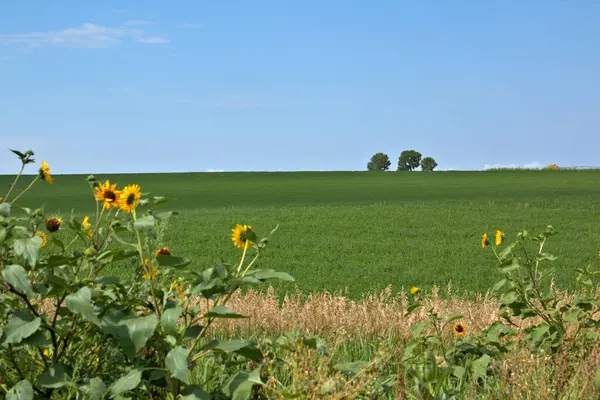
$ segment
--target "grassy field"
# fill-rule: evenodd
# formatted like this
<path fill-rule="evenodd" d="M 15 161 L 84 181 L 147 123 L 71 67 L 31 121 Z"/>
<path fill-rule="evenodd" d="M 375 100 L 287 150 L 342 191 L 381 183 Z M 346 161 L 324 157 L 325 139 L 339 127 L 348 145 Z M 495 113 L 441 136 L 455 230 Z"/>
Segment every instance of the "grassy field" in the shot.
<path fill-rule="evenodd" d="M 197 173 L 183 174 L 97 175 L 99 179 L 109 178 L 120 186 L 137 182 L 144 191 L 174 199 L 165 208 L 178 210 L 181 214 L 173 220 L 165 243 L 174 253 L 194 259 L 193 268 L 203 268 L 222 257 L 234 261 L 240 252 L 231 245 L 230 230 L 235 223 L 250 224 L 260 233 L 267 234 L 276 224 L 281 225 L 261 266 L 290 272 L 297 280 L 296 284 L 281 286 L 282 291 L 297 287 L 303 292 L 348 290 L 348 295 L 355 298 L 368 291 L 379 291 L 392 284 L 394 290 L 414 285 L 424 288 L 451 283 L 454 287 L 474 292 L 486 291 L 496 280 L 491 252 L 480 249 L 480 237 L 485 230 L 491 235 L 496 228 L 502 229 L 510 240 L 520 230 L 525 229 L 537 233 L 550 223 L 562 233 L 552 240 L 547 249 L 560 257 L 556 264 L 559 284 L 569 287 L 572 268 L 598 262 L 597 252 L 600 245 L 600 171 L 496 171 L 488 172 L 383 173 L 347 172 L 273 173 Z M 22 199 L 21 205 L 34 207 L 44 202 L 48 214 L 68 215 L 73 208 L 79 212 L 93 213 L 95 205 L 84 176 L 59 176 L 53 185 L 38 185 Z M 7 188 L 13 177 L 0 176 L 0 187 Z M 31 177 L 24 177 L 18 186 L 25 186 Z"/>

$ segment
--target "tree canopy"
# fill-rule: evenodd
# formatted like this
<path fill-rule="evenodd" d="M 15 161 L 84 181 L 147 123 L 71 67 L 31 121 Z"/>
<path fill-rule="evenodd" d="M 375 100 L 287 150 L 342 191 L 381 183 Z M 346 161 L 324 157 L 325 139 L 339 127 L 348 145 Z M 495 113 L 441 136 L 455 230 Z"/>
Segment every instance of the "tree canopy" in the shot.
<path fill-rule="evenodd" d="M 423 171 L 433 171 L 438 165 L 436 161 L 431 157 L 426 157 L 422 159 L 421 163 L 421 167 Z"/>
<path fill-rule="evenodd" d="M 367 165 L 368 171 L 386 171 L 391 167 L 391 162 L 388 155 L 382 152 L 378 152 L 372 156 L 370 160 Z"/>
<path fill-rule="evenodd" d="M 398 162 L 398 166 L 397 171 L 411 171 L 415 169 L 420 166 L 422 154 L 420 152 L 413 150 L 406 150 L 401 152 Z"/>

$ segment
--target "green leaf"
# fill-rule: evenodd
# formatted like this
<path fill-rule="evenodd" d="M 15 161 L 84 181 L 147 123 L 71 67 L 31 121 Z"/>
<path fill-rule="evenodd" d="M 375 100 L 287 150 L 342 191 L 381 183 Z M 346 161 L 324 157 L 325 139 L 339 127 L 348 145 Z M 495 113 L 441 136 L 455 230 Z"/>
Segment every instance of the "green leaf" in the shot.
<path fill-rule="evenodd" d="M 418 322 L 413 325 L 412 332 L 412 337 L 415 338 L 419 337 L 424 329 L 429 325 L 429 322 Z"/>
<path fill-rule="evenodd" d="M 248 317 L 240 314 L 233 311 L 227 307 L 219 305 L 217 305 L 204 315 L 205 318 L 233 318 L 231 319 L 240 318 L 248 318 Z"/>
<path fill-rule="evenodd" d="M 167 267 L 175 268 L 176 267 L 182 267 L 187 265 L 190 264 L 190 260 L 186 260 L 181 257 L 165 255 L 160 255 L 155 258 L 160 266 Z"/>
<path fill-rule="evenodd" d="M 20 239 L 15 240 L 13 247 L 16 254 L 26 260 L 31 266 L 35 266 L 37 259 L 40 247 L 42 244 L 42 238 L 36 235 L 36 236 L 28 238 Z"/>
<path fill-rule="evenodd" d="M 4 243 L 5 239 L 6 239 L 7 233 L 6 229 L 4 227 L 0 226 L 0 244 Z"/>
<path fill-rule="evenodd" d="M 260 270 L 256 270 L 249 274 L 262 281 L 270 279 L 278 279 L 280 280 L 294 282 L 294 278 L 290 275 L 284 272 L 276 271 L 272 269 L 262 269 Z"/>
<path fill-rule="evenodd" d="M 47 388 L 52 388 L 54 389 L 66 386 L 71 382 L 71 378 L 69 373 L 71 368 L 64 364 L 55 364 L 42 374 L 38 378 L 37 382 L 39 386 Z"/>
<path fill-rule="evenodd" d="M 107 388 L 101 378 L 96 377 L 91 379 L 89 385 L 86 389 L 86 399 L 93 400 L 102 400 L 103 397 L 107 390 Z"/>
<path fill-rule="evenodd" d="M 448 323 L 450 323 L 454 321 L 459 319 L 464 318 L 464 315 L 460 314 L 456 314 L 458 315 L 454 315 L 447 317 L 443 318 L 443 322 Z"/>
<path fill-rule="evenodd" d="M 491 357 L 487 354 L 483 354 L 480 358 L 472 362 L 474 373 L 479 377 L 485 377 L 487 374 L 487 369 L 491 361 Z"/>
<path fill-rule="evenodd" d="M 515 259 L 514 258 L 512 264 L 508 265 L 509 266 L 500 267 L 499 270 L 502 273 L 507 273 L 518 269 L 521 268 L 520 264 L 517 263 L 519 262 Z"/>
<path fill-rule="evenodd" d="M 184 400 L 210 400 L 210 395 L 201 388 L 198 386 L 193 385 L 195 386 L 188 386 L 182 391 L 182 395 L 181 399 Z"/>
<path fill-rule="evenodd" d="M 460 379 L 461 379 L 464 377 L 466 370 L 463 366 L 460 366 L 456 365 L 452 367 L 452 374 L 456 377 Z"/>
<path fill-rule="evenodd" d="M 0 203 L 0 216 L 3 217 L 7 218 L 10 217 L 10 213 L 11 209 L 10 203 L 5 202 L 1 202 L 3 203 Z"/>
<path fill-rule="evenodd" d="M 256 369 L 249 373 L 240 371 L 233 375 L 227 383 L 222 392 L 227 396 L 231 396 L 232 400 L 248 400 L 252 394 L 252 387 L 255 385 L 264 385 L 260 378 L 259 369 Z"/>
<path fill-rule="evenodd" d="M 87 287 L 82 287 L 75 293 L 71 294 L 66 297 L 66 305 L 69 310 L 75 314 L 80 315 L 85 320 L 98 326 L 102 325 L 96 314 L 94 306 L 91 300 L 91 290 Z"/>
<path fill-rule="evenodd" d="M 594 382 L 594 386 L 595 384 L 596 389 L 600 390 L 600 368 L 595 375 Z"/>
<path fill-rule="evenodd" d="M 112 385 L 111 390 L 111 398 L 117 397 L 123 393 L 134 389 L 138 386 L 141 380 L 142 376 L 143 369 L 138 367 L 132 369 L 125 375 L 120 378 Z"/>
<path fill-rule="evenodd" d="M 177 327 L 177 322 L 181 315 L 183 309 L 177 305 L 176 307 L 167 309 L 163 313 L 161 317 L 161 324 L 165 333 L 174 336 L 178 336 Z"/>
<path fill-rule="evenodd" d="M 37 331 L 41 323 L 41 319 L 38 317 L 34 317 L 32 313 L 27 309 L 14 312 L 11 316 L 6 326 L 4 326 L 4 334 L 2 343 L 3 345 L 20 343 L 22 340 L 31 336 Z"/>
<path fill-rule="evenodd" d="M 171 350 L 167 355 L 165 359 L 165 364 L 167 368 L 171 373 L 171 376 L 178 379 L 186 384 L 190 384 L 189 372 L 187 359 L 189 354 L 189 350 L 180 346 Z"/>
<path fill-rule="evenodd" d="M 12 285 L 17 291 L 30 297 L 32 297 L 36 294 L 34 292 L 26 270 L 22 266 L 18 265 L 9 265 L 2 271 L 2 275 L 6 281 Z"/>
<path fill-rule="evenodd" d="M 416 310 L 421 307 L 422 307 L 422 304 L 418 303 L 414 303 L 407 307 L 406 314 L 405 312 L 405 317 L 409 316 L 411 314 Z"/>
<path fill-rule="evenodd" d="M 37 330 L 34 334 L 23 340 L 23 343 L 30 346 L 37 347 L 45 347 L 49 346 L 50 343 L 47 338 L 46 335 L 45 331 L 39 330 Z"/>
<path fill-rule="evenodd" d="M 357 361 L 355 362 L 345 363 L 336 365 L 335 368 L 336 369 L 344 373 L 348 373 L 354 375 L 355 375 L 359 373 L 370 365 L 370 363 L 366 361 Z"/>
<path fill-rule="evenodd" d="M 6 395 L 6 400 L 34 400 L 34 394 L 33 387 L 30 382 L 26 380 L 23 380 L 19 382 L 8 391 Z"/>
<path fill-rule="evenodd" d="M 492 290 L 494 291 L 498 291 L 507 283 L 507 279 L 501 279 L 501 280 L 495 283 Z"/>
<path fill-rule="evenodd" d="M 147 216 L 140 218 L 134 222 L 134 229 L 140 231 L 150 231 L 154 228 L 155 222 L 155 220 L 153 216 Z"/>
<path fill-rule="evenodd" d="M 202 348 L 205 350 L 213 350 L 228 353 L 235 353 L 257 362 L 262 361 L 263 355 L 253 342 L 245 340 L 235 340 L 223 341 L 214 339 Z"/>
<path fill-rule="evenodd" d="M 113 311 L 106 314 L 103 319 L 103 330 L 117 338 L 127 356 L 132 357 L 144 346 L 147 341 L 153 334 L 158 323 L 157 317 L 153 314 L 146 316 L 125 316 L 121 313 L 117 311 Z"/>

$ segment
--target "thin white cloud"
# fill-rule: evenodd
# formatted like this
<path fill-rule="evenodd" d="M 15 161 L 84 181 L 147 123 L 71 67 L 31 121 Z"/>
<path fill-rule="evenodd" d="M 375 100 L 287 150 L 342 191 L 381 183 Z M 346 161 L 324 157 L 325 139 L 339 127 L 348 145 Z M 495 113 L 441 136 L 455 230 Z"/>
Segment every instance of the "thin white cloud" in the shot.
<path fill-rule="evenodd" d="M 538 162 L 530 162 L 532 163 L 520 164 L 485 164 L 482 169 L 484 170 L 495 169 L 542 169 L 546 165 Z"/>
<path fill-rule="evenodd" d="M 150 44 L 161 44 L 170 43 L 169 39 L 165 37 L 153 36 L 155 37 L 147 37 L 138 39 L 137 41 L 141 43 Z"/>
<path fill-rule="evenodd" d="M 225 172 L 224 170 L 220 169 L 210 169 L 206 170 L 206 172 Z"/>
<path fill-rule="evenodd" d="M 157 37 L 147 36 L 144 31 L 138 28 L 132 28 L 125 25 L 113 28 L 89 23 L 85 23 L 81 27 L 64 29 L 55 31 L 37 32 L 0 35 L 0 43 L 36 47 L 47 46 L 73 48 L 86 48 L 90 49 L 99 48 L 107 48 L 121 44 L 126 38 L 137 42 L 154 44 L 155 43 L 168 43 L 167 37 Z"/>
<path fill-rule="evenodd" d="M 0 56 L 0 61 L 9 61 L 13 59 L 12 57 L 8 56 Z"/>
<path fill-rule="evenodd" d="M 182 28 L 186 28 L 197 29 L 202 28 L 205 26 L 202 24 L 188 23 L 185 23 L 177 25 Z"/>

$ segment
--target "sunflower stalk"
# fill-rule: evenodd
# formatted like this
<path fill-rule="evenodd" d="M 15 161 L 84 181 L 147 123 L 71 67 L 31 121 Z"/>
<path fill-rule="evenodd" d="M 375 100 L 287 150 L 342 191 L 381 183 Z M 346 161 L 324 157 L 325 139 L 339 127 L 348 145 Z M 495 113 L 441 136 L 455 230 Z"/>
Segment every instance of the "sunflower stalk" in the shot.
<path fill-rule="evenodd" d="M 9 203 L 12 205 L 14 203 L 30 189 L 35 183 L 39 178 L 39 175 L 37 175 L 27 187 L 17 196 Z"/>
<path fill-rule="evenodd" d="M 7 201 L 21 175 L 24 170 L 26 164 L 22 160 L 22 165 L 20 170 L 10 187 L 7 193 L 4 197 L 4 200 Z"/>

